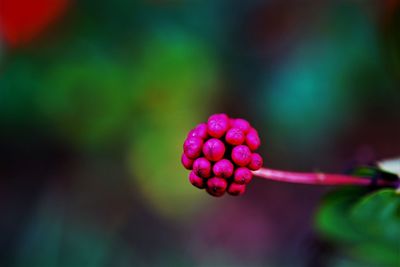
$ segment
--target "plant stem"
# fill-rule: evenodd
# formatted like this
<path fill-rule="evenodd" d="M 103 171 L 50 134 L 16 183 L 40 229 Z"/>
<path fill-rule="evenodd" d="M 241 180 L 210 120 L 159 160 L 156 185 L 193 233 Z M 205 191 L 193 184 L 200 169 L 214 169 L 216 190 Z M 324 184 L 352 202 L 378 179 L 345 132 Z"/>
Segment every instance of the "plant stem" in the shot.
<path fill-rule="evenodd" d="M 349 185 L 368 186 L 373 184 L 372 180 L 364 177 L 360 177 L 338 174 L 314 173 L 308 173 L 290 172 L 286 171 L 276 170 L 266 168 L 262 168 L 252 173 L 260 178 L 282 182 L 296 183 L 301 184 L 326 185 L 336 186 L 337 185 Z M 375 182 L 377 186 L 388 187 L 399 187 L 399 181 L 390 181 L 379 179 Z"/>

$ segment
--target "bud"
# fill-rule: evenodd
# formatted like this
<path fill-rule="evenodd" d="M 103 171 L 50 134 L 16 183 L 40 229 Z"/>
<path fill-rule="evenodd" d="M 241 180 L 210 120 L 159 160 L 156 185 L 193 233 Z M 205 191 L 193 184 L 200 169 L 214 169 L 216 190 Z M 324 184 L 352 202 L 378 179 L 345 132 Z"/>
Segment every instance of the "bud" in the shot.
<path fill-rule="evenodd" d="M 239 167 L 241 168 L 237 168 L 234 173 L 234 182 L 238 184 L 249 184 L 251 180 L 253 175 L 251 171 L 248 168 L 244 167 Z"/>
<path fill-rule="evenodd" d="M 244 194 L 246 189 L 246 185 L 244 184 L 231 183 L 229 186 L 227 191 L 230 195 L 237 196 Z"/>
<path fill-rule="evenodd" d="M 237 128 L 241 130 L 245 134 L 247 134 L 251 128 L 251 127 L 248 121 L 243 119 L 238 118 L 238 119 L 233 120 L 231 127 Z"/>
<path fill-rule="evenodd" d="M 260 140 L 257 131 L 253 129 L 252 128 L 246 136 L 245 142 L 248 147 L 253 151 L 257 150 L 258 149 L 260 145 Z"/>
<path fill-rule="evenodd" d="M 243 167 L 249 164 L 251 160 L 251 152 L 249 148 L 247 146 L 243 145 L 240 145 L 233 148 L 231 155 L 233 162 L 242 167 Z"/>
<path fill-rule="evenodd" d="M 181 162 L 184 167 L 189 170 L 191 170 L 193 165 L 194 160 L 193 162 L 193 160 L 189 158 L 183 153 L 181 158 Z"/>
<path fill-rule="evenodd" d="M 232 176 L 234 169 L 234 167 L 230 160 L 225 159 L 221 159 L 221 160 L 215 163 L 213 167 L 213 171 L 215 176 L 223 178 L 228 178 Z"/>
<path fill-rule="evenodd" d="M 241 130 L 237 128 L 232 128 L 228 130 L 225 137 L 226 142 L 231 145 L 240 145 L 244 142 L 245 138 L 245 135 L 242 130 Z"/>
<path fill-rule="evenodd" d="M 249 169 L 254 171 L 259 169 L 261 168 L 263 164 L 263 160 L 261 156 L 257 153 L 253 153 L 251 156 L 251 160 L 248 166 Z"/>
<path fill-rule="evenodd" d="M 192 159 L 194 159 L 200 156 L 202 149 L 203 144 L 203 140 L 197 137 L 188 137 L 184 143 L 184 147 L 183 145 L 185 155 L 189 158 Z"/>
<path fill-rule="evenodd" d="M 207 187 L 206 189 L 209 194 L 216 197 L 220 197 L 221 196 L 225 193 L 227 186 L 228 185 L 226 180 L 221 178 L 215 177 L 211 178 L 207 181 Z"/>
<path fill-rule="evenodd" d="M 209 161 L 205 158 L 203 157 L 195 160 L 193 164 L 193 172 L 198 176 L 204 178 L 209 178 L 211 175 L 211 165 Z"/>
<path fill-rule="evenodd" d="M 206 185 L 204 179 L 198 176 L 192 171 L 191 171 L 189 175 L 189 180 L 191 184 L 200 189 L 204 189 Z"/>
<path fill-rule="evenodd" d="M 208 136 L 207 129 L 207 125 L 206 123 L 202 123 L 198 125 L 193 129 L 189 132 L 188 137 L 197 137 L 203 139 L 203 140 L 207 138 Z"/>
<path fill-rule="evenodd" d="M 208 130 L 208 134 L 213 137 L 218 138 L 222 137 L 226 132 L 228 130 L 229 124 L 229 118 L 224 114 L 216 114 L 209 117 L 207 125 Z"/>
<path fill-rule="evenodd" d="M 211 161 L 217 161 L 223 158 L 225 151 L 225 147 L 224 143 L 220 140 L 215 138 L 212 138 L 205 142 L 205 143 L 202 150 L 203 150 L 203 153 L 206 158 Z"/>

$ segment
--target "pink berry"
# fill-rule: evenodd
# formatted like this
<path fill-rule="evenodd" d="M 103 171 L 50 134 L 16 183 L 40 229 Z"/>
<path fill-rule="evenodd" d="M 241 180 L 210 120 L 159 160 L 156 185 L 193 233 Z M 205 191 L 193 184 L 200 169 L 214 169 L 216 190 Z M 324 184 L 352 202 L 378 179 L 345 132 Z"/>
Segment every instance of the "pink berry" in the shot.
<path fill-rule="evenodd" d="M 181 162 L 184 167 L 189 170 L 191 170 L 193 165 L 193 160 L 189 158 L 183 153 L 181 158 Z"/>
<path fill-rule="evenodd" d="M 215 114 L 211 116 L 210 116 L 208 120 L 207 126 L 208 130 L 208 134 L 213 137 L 218 138 L 222 137 L 228 129 L 229 127 L 229 119 L 227 115 L 225 114 Z"/>
<path fill-rule="evenodd" d="M 203 139 L 203 140 L 207 138 L 208 137 L 207 128 L 207 124 L 205 123 L 201 123 L 198 125 L 193 129 L 189 132 L 188 137 L 197 137 Z"/>
<path fill-rule="evenodd" d="M 236 119 L 234 118 L 229 118 L 229 128 L 232 128 Z"/>
<path fill-rule="evenodd" d="M 255 128 L 251 127 L 250 128 L 248 133 L 254 133 L 258 135 L 258 132 Z"/>
<path fill-rule="evenodd" d="M 254 171 L 259 169 L 261 168 L 263 164 L 263 160 L 261 156 L 257 153 L 253 153 L 251 156 L 251 160 L 248 166 L 249 169 Z"/>
<path fill-rule="evenodd" d="M 223 113 L 217 113 L 219 114 L 214 114 L 215 116 L 219 116 L 220 117 L 228 122 L 229 122 L 229 116 L 227 114 Z M 210 117 L 213 116 L 212 114 Z"/>
<path fill-rule="evenodd" d="M 233 123 L 231 127 L 237 128 L 241 130 L 246 134 L 248 133 L 251 127 L 249 122 L 246 120 L 238 118 L 233 121 Z"/>
<path fill-rule="evenodd" d="M 246 185 L 244 184 L 231 183 L 227 191 L 230 195 L 237 196 L 244 194 L 246 189 Z"/>
<path fill-rule="evenodd" d="M 253 129 L 249 131 L 249 132 L 246 136 L 246 137 L 245 141 L 247 146 L 253 151 L 257 150 L 259 148 L 260 144 L 260 139 L 256 130 Z"/>
<path fill-rule="evenodd" d="M 232 176 L 234 169 L 234 167 L 230 160 L 225 159 L 221 159 L 221 160 L 215 163 L 213 167 L 213 169 L 214 175 L 223 178 L 228 178 Z"/>
<path fill-rule="evenodd" d="M 209 161 L 206 158 L 202 157 L 197 159 L 196 159 L 193 164 L 193 172 L 198 176 L 203 178 L 207 178 L 210 177 L 211 173 L 211 165 Z"/>
<path fill-rule="evenodd" d="M 222 178 L 214 177 L 212 178 L 210 178 L 207 182 L 207 187 L 206 189 L 209 194 L 213 196 L 219 197 L 223 195 L 225 193 L 227 186 L 228 185 L 226 180 Z"/>
<path fill-rule="evenodd" d="M 240 145 L 244 142 L 245 138 L 245 135 L 242 130 L 241 130 L 237 128 L 232 128 L 228 130 L 226 134 L 225 139 L 228 144 L 235 145 Z"/>
<path fill-rule="evenodd" d="M 234 147 L 231 154 L 232 159 L 234 162 L 235 163 L 240 166 L 243 167 L 249 164 L 251 160 L 251 152 L 249 148 L 247 146 L 243 145 L 239 145 L 239 146 Z"/>
<path fill-rule="evenodd" d="M 244 167 L 240 167 L 236 169 L 234 173 L 234 182 L 238 184 L 246 184 L 250 183 L 251 180 L 253 175 L 252 174 L 252 173 L 248 168 Z"/>
<path fill-rule="evenodd" d="M 191 159 L 194 159 L 200 156 L 202 149 L 203 144 L 203 140 L 197 137 L 188 137 L 184 143 L 184 152 L 187 157 Z"/>
<path fill-rule="evenodd" d="M 208 160 L 213 161 L 217 161 L 223 158 L 225 151 L 225 147 L 224 143 L 220 140 L 215 138 L 213 138 L 206 141 L 203 147 L 203 153 Z"/>
<path fill-rule="evenodd" d="M 195 171 L 191 171 L 189 175 L 189 180 L 191 184 L 200 189 L 201 189 L 205 188 L 206 184 L 204 179 L 198 176 L 193 172 Z"/>

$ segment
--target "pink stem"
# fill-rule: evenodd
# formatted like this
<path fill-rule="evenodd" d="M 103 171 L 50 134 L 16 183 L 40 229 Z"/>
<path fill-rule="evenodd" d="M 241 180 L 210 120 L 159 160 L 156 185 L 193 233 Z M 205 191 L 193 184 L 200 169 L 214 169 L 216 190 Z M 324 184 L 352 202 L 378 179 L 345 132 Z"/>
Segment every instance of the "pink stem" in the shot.
<path fill-rule="evenodd" d="M 346 175 L 337 174 L 315 173 L 305 173 L 282 171 L 278 170 L 274 170 L 266 168 L 260 168 L 262 169 L 253 172 L 254 175 L 264 179 L 274 180 L 274 181 L 294 183 L 303 184 L 326 185 L 353 185 L 366 186 L 371 185 L 371 180 L 366 178 Z M 394 187 L 398 186 L 398 182 L 394 181 L 378 180 L 377 183 L 378 186 L 385 186 Z"/>

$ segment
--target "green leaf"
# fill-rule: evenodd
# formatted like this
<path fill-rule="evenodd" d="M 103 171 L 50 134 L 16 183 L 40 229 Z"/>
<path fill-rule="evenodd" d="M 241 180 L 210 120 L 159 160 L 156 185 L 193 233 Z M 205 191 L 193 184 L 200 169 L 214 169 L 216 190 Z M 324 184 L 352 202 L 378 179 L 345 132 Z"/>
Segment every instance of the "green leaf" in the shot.
<path fill-rule="evenodd" d="M 360 200 L 352 209 L 350 215 L 350 219 L 354 225 L 357 225 L 363 232 L 366 238 L 376 240 L 382 242 L 400 246 L 400 196 L 392 189 L 384 189 L 367 196 Z"/>
<path fill-rule="evenodd" d="M 379 173 L 379 169 L 375 167 L 367 166 L 359 166 L 357 167 L 351 171 L 351 174 L 355 176 L 365 177 L 369 177 L 369 178 L 373 177 Z"/>
<path fill-rule="evenodd" d="M 362 243 L 352 246 L 349 250 L 349 254 L 353 256 L 353 258 L 361 259 L 365 262 L 373 266 L 398 267 L 400 263 L 400 245 L 396 247 L 397 246 L 386 246 L 379 243 L 367 242 Z"/>
<path fill-rule="evenodd" d="M 351 187 L 347 188 L 343 188 L 332 192 L 326 196 L 322 203 L 321 207 L 316 216 L 316 228 L 318 232 L 326 238 L 338 242 L 350 242 L 362 239 L 362 235 L 358 233 L 356 228 L 351 223 L 348 219 L 349 218 L 350 208 L 355 202 L 367 192 L 365 188 L 354 188 Z"/>
<path fill-rule="evenodd" d="M 322 237 L 332 242 L 338 247 L 340 252 L 347 256 L 364 264 L 359 266 L 366 266 L 370 264 L 373 266 L 399 266 L 400 260 L 400 195 L 393 189 L 383 189 L 372 193 L 368 193 L 368 189 L 358 188 L 343 188 L 335 191 L 328 195 L 324 201 L 316 217 L 316 227 Z"/>

